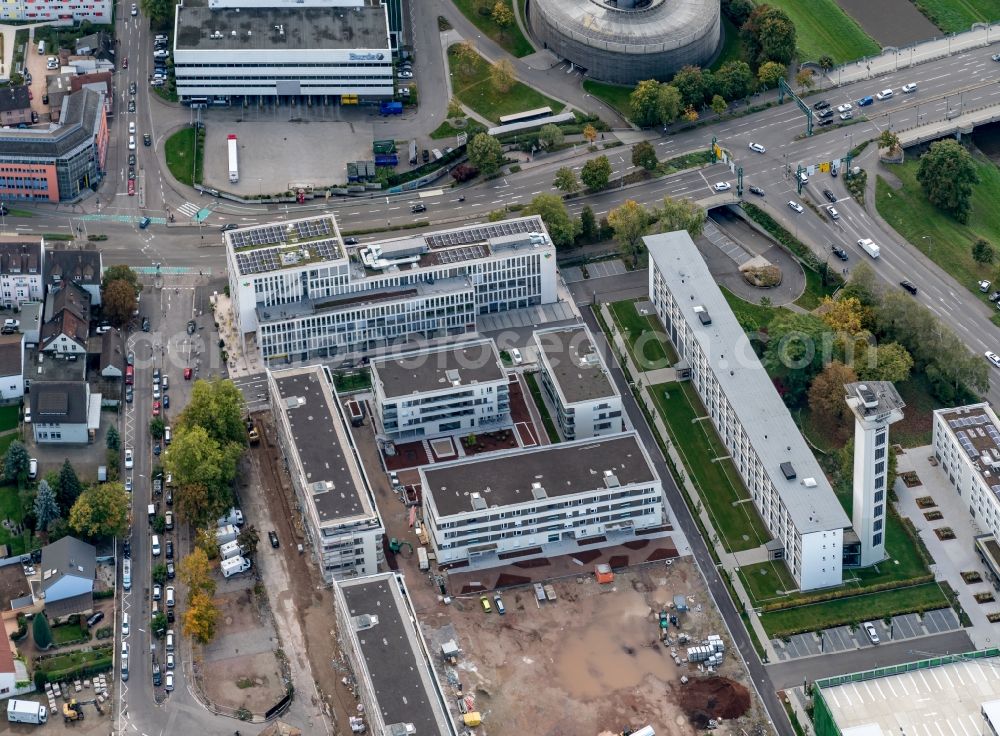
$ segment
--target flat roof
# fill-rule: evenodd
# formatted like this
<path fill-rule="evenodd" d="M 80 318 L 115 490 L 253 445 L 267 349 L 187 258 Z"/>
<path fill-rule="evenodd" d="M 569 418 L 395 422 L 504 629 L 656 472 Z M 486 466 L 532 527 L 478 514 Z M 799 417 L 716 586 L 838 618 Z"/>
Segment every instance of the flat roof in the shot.
<path fill-rule="evenodd" d="M 448 344 L 420 350 L 415 350 L 380 358 L 371 362 L 373 381 L 378 381 L 386 398 L 397 398 L 419 393 L 453 390 L 479 384 L 508 381 L 499 353 L 493 340 L 481 339 L 457 344 Z"/>
<path fill-rule="evenodd" d="M 370 502 L 365 482 L 344 427 L 344 421 L 329 384 L 320 365 L 272 372 L 280 397 L 279 405 L 288 418 L 296 453 L 305 475 L 305 482 L 320 523 L 346 522 L 377 516 Z"/>
<path fill-rule="evenodd" d="M 588 439 L 530 449 L 523 448 L 423 467 L 419 470 L 424 494 L 430 496 L 441 517 L 474 511 L 472 493 L 479 493 L 487 506 L 504 506 L 535 501 L 541 498 L 571 495 L 638 483 L 660 482 L 635 433 L 626 433 L 596 440 Z M 541 491 L 532 486 L 536 483 L 540 485 Z M 613 477 L 605 476 L 609 470 Z"/>
<path fill-rule="evenodd" d="M 386 726 L 412 722 L 416 734 L 450 736 L 455 732 L 436 685 L 436 679 L 415 623 L 416 615 L 409 605 L 409 596 L 402 578 L 394 573 L 388 572 L 365 577 L 335 581 L 335 586 L 343 598 L 355 627 L 347 633 L 351 645 L 364 663 L 367 672 L 356 674 L 378 703 L 381 718 Z"/>
<path fill-rule="evenodd" d="M 267 7 L 209 8 L 203 4 L 195 5 L 189 0 L 177 9 L 175 49 L 229 52 L 236 50 L 383 50 L 384 58 L 363 59 L 391 64 L 388 23 L 385 9 L 379 5 L 354 8 L 334 7 Z"/>
<path fill-rule="evenodd" d="M 990 488 L 997 500 L 1000 499 L 1000 421 L 987 402 L 949 409 L 939 409 L 934 412 L 942 418 L 945 427 L 955 436 L 970 463 L 979 463 L 978 468 L 974 468 L 986 486 Z"/>
<path fill-rule="evenodd" d="M 548 374 L 556 385 L 565 402 L 569 404 L 617 396 L 618 392 L 608 375 L 606 366 L 596 347 L 593 337 L 586 325 L 574 325 L 535 331 L 534 336 Z"/>
<path fill-rule="evenodd" d="M 969 658 L 933 667 L 923 666 L 903 673 L 863 679 L 827 687 L 821 686 L 820 692 L 841 732 L 860 727 L 877 728 L 879 733 L 888 736 L 903 734 L 934 734 L 938 736 L 964 736 L 982 733 L 982 706 L 1000 698 L 1000 662 L 996 656 L 974 659 Z"/>
<path fill-rule="evenodd" d="M 700 345 L 724 395 L 738 416 L 752 446 L 800 533 L 850 528 L 850 520 L 764 368 L 692 239 L 686 230 L 643 237 L 650 256 L 694 337 Z M 783 463 L 791 463 L 796 476 L 787 479 L 781 468 Z M 650 292 L 655 271 L 650 268 Z M 810 487 L 803 482 L 808 478 L 816 483 Z M 691 362 L 690 357 L 682 354 L 681 358 Z"/>
<path fill-rule="evenodd" d="M 341 236 L 334 217 L 329 214 L 287 221 L 256 225 L 231 230 L 223 233 L 227 247 L 232 253 L 241 276 L 297 267 L 311 263 L 345 259 Z"/>

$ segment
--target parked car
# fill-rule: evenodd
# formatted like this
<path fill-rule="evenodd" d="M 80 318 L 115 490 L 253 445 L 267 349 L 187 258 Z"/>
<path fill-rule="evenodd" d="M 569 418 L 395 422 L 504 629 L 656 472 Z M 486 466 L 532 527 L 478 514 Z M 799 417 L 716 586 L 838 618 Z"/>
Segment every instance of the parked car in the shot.
<path fill-rule="evenodd" d="M 825 109 L 816 116 L 818 118 L 822 120 L 829 119 L 834 115 L 834 111 L 830 109 Z"/>
<path fill-rule="evenodd" d="M 134 459 L 133 452 L 131 448 L 126 448 L 125 453 L 125 469 L 132 469 L 134 466 Z"/>
<path fill-rule="evenodd" d="M 97 611 L 87 619 L 87 624 L 88 628 L 92 627 L 104 619 L 105 615 L 103 611 Z"/>
<path fill-rule="evenodd" d="M 174 677 L 173 672 L 167 671 L 165 678 L 165 690 L 169 692 L 174 690 Z"/>
<path fill-rule="evenodd" d="M 850 111 L 853 109 L 853 105 L 850 103 L 846 103 L 839 105 L 836 109 L 838 113 L 842 113 Z"/>
<path fill-rule="evenodd" d="M 813 110 L 823 110 L 830 107 L 830 103 L 825 100 L 821 100 L 813 105 Z"/>
<path fill-rule="evenodd" d="M 753 194 L 759 196 L 766 196 L 764 191 L 761 187 L 754 185 L 749 186 L 749 191 Z"/>
<path fill-rule="evenodd" d="M 865 631 L 871 643 L 876 645 L 880 643 L 880 639 L 876 629 L 873 624 L 869 623 L 865 623 L 864 626 Z"/>
<path fill-rule="evenodd" d="M 816 124 L 820 127 L 824 127 L 832 124 L 834 121 L 830 119 L 823 119 L 825 120 L 821 120 Z"/>
<path fill-rule="evenodd" d="M 279 541 L 276 533 L 273 529 L 268 532 L 268 536 L 271 546 L 274 548 L 279 548 Z"/>
<path fill-rule="evenodd" d="M 798 213 L 803 213 L 804 209 L 801 204 L 794 201 L 788 201 L 788 207 L 794 211 Z"/>
<path fill-rule="evenodd" d="M 847 111 L 841 114 L 840 114 L 839 118 L 843 121 L 851 120 L 853 118 L 853 114 L 851 111 Z"/>

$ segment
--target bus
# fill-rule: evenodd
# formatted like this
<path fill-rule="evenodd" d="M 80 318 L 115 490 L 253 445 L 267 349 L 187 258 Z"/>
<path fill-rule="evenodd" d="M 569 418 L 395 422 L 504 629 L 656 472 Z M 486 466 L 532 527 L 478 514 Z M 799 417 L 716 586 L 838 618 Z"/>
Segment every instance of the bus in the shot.
<path fill-rule="evenodd" d="M 125 369 L 125 385 L 134 385 L 134 365 L 127 365 Z"/>
<path fill-rule="evenodd" d="M 499 117 L 499 121 L 501 125 L 512 123 L 529 121 L 547 117 L 552 115 L 552 111 L 550 107 L 545 107 Z"/>

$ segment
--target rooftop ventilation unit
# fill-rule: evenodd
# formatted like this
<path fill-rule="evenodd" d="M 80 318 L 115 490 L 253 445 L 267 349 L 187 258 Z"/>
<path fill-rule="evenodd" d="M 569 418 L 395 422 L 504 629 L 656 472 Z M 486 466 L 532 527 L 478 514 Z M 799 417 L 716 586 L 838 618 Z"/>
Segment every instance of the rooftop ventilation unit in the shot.
<path fill-rule="evenodd" d="M 473 510 L 486 510 L 487 504 L 485 500 L 479 492 L 473 492 L 471 495 L 471 499 Z"/>
<path fill-rule="evenodd" d="M 620 486 L 620 482 L 614 472 L 610 470 L 605 470 L 603 473 L 604 481 L 607 488 L 615 488 Z"/>
<path fill-rule="evenodd" d="M 856 388 L 856 393 L 864 408 L 870 410 L 876 409 L 878 406 L 878 398 L 873 389 L 866 384 L 859 384 Z"/>
<path fill-rule="evenodd" d="M 459 386 L 461 383 L 459 371 L 455 369 L 448 369 L 445 374 L 447 381 L 453 386 Z"/>
<path fill-rule="evenodd" d="M 319 495 L 333 490 L 334 486 L 333 481 L 319 481 L 312 484 L 311 487 L 313 495 Z"/>
<path fill-rule="evenodd" d="M 222 39 L 224 36 L 224 34 L 217 30 L 210 35 L 210 38 L 215 39 Z"/>
<path fill-rule="evenodd" d="M 809 488 L 813 488 L 817 486 L 817 482 L 815 478 L 811 477 L 807 477 L 809 478 L 804 478 L 802 482 L 805 487 Z"/>
<path fill-rule="evenodd" d="M 532 495 L 535 500 L 541 500 L 547 498 L 547 494 L 541 483 L 537 482 L 532 482 L 531 487 Z"/>
<path fill-rule="evenodd" d="M 784 462 L 780 464 L 780 468 L 786 480 L 791 480 L 796 478 L 796 472 L 791 462 Z"/>
<path fill-rule="evenodd" d="M 704 307 L 699 305 L 694 308 L 695 313 L 697 314 L 700 321 L 702 325 L 711 325 L 712 321 L 710 315 Z"/>
<path fill-rule="evenodd" d="M 379 622 L 378 615 L 363 614 L 353 618 L 353 620 L 355 631 L 362 631 L 370 629 L 377 625 Z"/>

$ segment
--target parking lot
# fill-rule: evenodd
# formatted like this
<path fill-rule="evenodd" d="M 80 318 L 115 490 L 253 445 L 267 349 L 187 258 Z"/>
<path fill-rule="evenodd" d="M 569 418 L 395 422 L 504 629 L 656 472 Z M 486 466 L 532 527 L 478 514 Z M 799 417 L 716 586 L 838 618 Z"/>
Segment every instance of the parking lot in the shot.
<path fill-rule="evenodd" d="M 781 660 L 785 661 L 798 658 L 838 652 L 872 646 L 863 628 L 859 626 L 854 632 L 847 625 L 819 631 L 792 636 L 787 643 L 779 639 L 773 639 L 772 643 Z M 961 628 L 957 615 L 950 607 L 925 613 L 922 617 L 915 613 L 893 617 L 890 627 L 880 620 L 871 622 L 878 633 L 881 642 L 896 641 L 941 633 Z"/>
<path fill-rule="evenodd" d="M 565 281 L 568 284 L 582 281 L 586 278 L 593 279 L 624 274 L 627 270 L 623 262 L 619 259 L 614 259 L 610 260 L 586 264 L 587 274 L 585 278 L 583 271 L 583 267 L 576 266 L 559 269 Z"/>
<path fill-rule="evenodd" d="M 241 125 L 231 111 L 211 110 L 206 115 L 206 130 L 204 180 L 205 186 L 250 197 L 280 193 L 299 187 L 325 187 L 346 182 L 346 164 L 352 161 L 372 159 L 373 130 L 370 124 L 331 122 L 256 122 L 251 125 Z M 228 173 L 228 152 L 227 137 L 230 133 L 238 136 L 238 157 L 239 183 L 230 183 Z"/>

